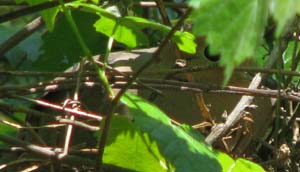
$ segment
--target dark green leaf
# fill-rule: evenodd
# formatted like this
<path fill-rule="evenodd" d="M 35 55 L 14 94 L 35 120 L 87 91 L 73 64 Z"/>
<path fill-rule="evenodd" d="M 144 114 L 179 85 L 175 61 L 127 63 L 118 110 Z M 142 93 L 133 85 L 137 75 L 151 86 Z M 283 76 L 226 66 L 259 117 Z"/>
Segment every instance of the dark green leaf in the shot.
<path fill-rule="evenodd" d="M 59 19 L 53 32 L 48 32 L 42 37 L 44 42 L 42 48 L 43 53 L 40 56 L 34 65 L 34 69 L 44 71 L 61 71 L 79 61 L 84 54 L 81 49 L 75 35 L 71 29 L 69 24 L 66 20 L 65 16 L 61 16 Z M 106 40 L 105 36 L 100 34 L 96 32 L 92 25 L 96 21 L 97 16 L 90 13 L 82 12 L 78 11 L 74 11 L 73 16 L 79 30 L 85 42 L 92 52 L 92 54 L 104 54 L 106 45 Z"/>
<path fill-rule="evenodd" d="M 197 171 L 216 172 L 221 171 L 221 167 L 217 161 L 216 156 L 212 152 L 210 147 L 203 142 L 200 141 L 185 129 L 185 130 L 172 124 L 169 118 L 159 109 L 156 106 L 137 96 L 127 93 L 122 97 L 122 101 L 128 106 L 130 115 L 133 115 L 134 124 L 141 128 L 141 130 L 148 133 L 152 139 L 156 141 L 162 154 L 175 168 L 177 172 L 193 172 Z"/>

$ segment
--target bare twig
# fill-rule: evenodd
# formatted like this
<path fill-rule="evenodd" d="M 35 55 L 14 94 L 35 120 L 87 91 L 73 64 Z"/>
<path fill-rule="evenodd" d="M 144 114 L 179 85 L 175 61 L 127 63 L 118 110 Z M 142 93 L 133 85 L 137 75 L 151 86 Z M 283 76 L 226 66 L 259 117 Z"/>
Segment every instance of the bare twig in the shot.
<path fill-rule="evenodd" d="M 51 103 L 41 100 L 36 100 L 23 97 L 19 96 L 11 96 L 13 97 L 24 100 L 29 101 L 33 103 L 38 104 L 38 105 L 53 109 L 58 110 L 63 112 L 67 112 L 77 116 L 86 118 L 93 119 L 98 121 L 102 121 L 103 117 L 102 116 L 98 114 L 94 114 L 90 113 L 84 111 L 71 108 L 60 106 L 62 105 L 59 105 Z"/>
<path fill-rule="evenodd" d="M 20 6 L 27 5 L 27 4 L 23 2 L 21 3 L 16 3 L 15 1 L 9 0 L 0 0 L 0 6 Z"/>
<path fill-rule="evenodd" d="M 0 46 L 0 58 L 5 56 L 2 56 L 8 51 L 14 47 L 22 41 L 28 37 L 38 29 L 42 26 L 43 26 L 44 22 L 43 22 L 41 17 L 38 17 L 32 21 L 26 25 L 26 26 L 11 37 L 7 40 L 3 42 Z"/>
<path fill-rule="evenodd" d="M 164 24 L 168 26 L 171 26 L 171 23 L 168 16 L 166 11 L 165 6 L 162 0 L 156 0 L 156 3 L 162 18 Z"/>
<path fill-rule="evenodd" d="M 245 112 L 244 109 L 249 106 L 252 102 L 254 97 L 252 96 L 243 96 L 239 102 L 230 114 L 224 124 L 220 124 L 213 128 L 210 134 L 206 137 L 205 141 L 209 144 L 212 144 L 226 134 L 229 130 L 231 128 L 240 120 Z M 290 33 L 288 32 L 291 30 L 285 30 L 287 31 L 283 34 L 284 36 L 279 39 L 270 56 L 265 66 L 266 69 L 270 69 L 281 56 L 285 50 L 288 44 L 288 42 L 286 39 L 286 35 Z M 257 73 L 251 82 L 249 86 L 249 88 L 254 89 L 258 88 L 262 81 L 263 77 L 261 73 Z"/>
<path fill-rule="evenodd" d="M 138 2 L 134 2 L 134 5 L 137 6 L 143 7 L 146 8 L 153 7 L 157 7 L 157 5 L 155 1 L 142 1 Z M 168 2 L 164 2 L 164 6 L 174 8 L 188 8 L 188 5 L 184 3 L 176 3 Z"/>
<path fill-rule="evenodd" d="M 190 8 L 181 18 L 164 39 L 159 47 L 155 53 L 153 53 L 152 58 L 151 58 L 138 69 L 128 81 L 127 83 L 118 93 L 113 99 L 110 105 L 110 107 L 108 107 L 108 112 L 107 112 L 105 121 L 102 134 L 99 141 L 99 153 L 98 151 L 99 156 L 97 156 L 101 159 L 97 160 L 99 164 L 99 168 L 101 171 L 103 161 L 102 159 L 103 157 L 105 144 L 108 136 L 108 131 L 110 126 L 110 122 L 112 117 L 112 115 L 121 97 L 130 87 L 141 73 L 148 67 L 156 60 L 158 60 L 158 56 L 159 56 L 162 50 L 167 44 L 173 35 L 182 25 L 191 12 Z"/>
<path fill-rule="evenodd" d="M 33 115 L 39 117 L 44 117 L 55 118 L 52 115 L 45 113 L 35 110 L 24 107 L 18 106 L 13 106 L 8 104 L 1 101 L 0 102 L 0 108 L 6 109 L 6 110 L 14 112 L 24 112 L 24 113 Z"/>
<path fill-rule="evenodd" d="M 96 132 L 94 131 L 99 131 L 100 128 L 97 126 L 92 126 L 83 122 L 74 120 L 67 119 L 63 118 L 60 118 L 59 117 L 58 122 L 62 124 L 67 124 L 83 128 L 88 130 L 91 131 Z"/>
<path fill-rule="evenodd" d="M 56 152 L 53 151 L 44 147 L 32 144 L 16 139 L 15 138 L 0 134 L 0 140 L 7 143 L 17 146 L 19 146 L 25 149 L 42 155 L 50 157 L 54 157 L 56 156 Z"/>
<path fill-rule="evenodd" d="M 0 23 L 7 22 L 7 21 L 15 19 L 26 15 L 30 14 L 47 9 L 55 7 L 59 5 L 59 2 L 57 1 L 49 1 L 29 7 L 27 7 L 11 12 L 1 15 L 0 16 Z M 65 3 L 71 2 L 75 0 L 64 0 Z"/>

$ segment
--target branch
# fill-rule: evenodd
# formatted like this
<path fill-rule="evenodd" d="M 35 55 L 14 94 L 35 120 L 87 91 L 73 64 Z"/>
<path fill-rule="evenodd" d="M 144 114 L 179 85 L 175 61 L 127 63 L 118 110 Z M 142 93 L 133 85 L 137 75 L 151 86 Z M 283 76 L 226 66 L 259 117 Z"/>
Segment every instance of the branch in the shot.
<path fill-rule="evenodd" d="M 98 114 L 94 114 L 86 112 L 82 110 L 70 108 L 59 105 L 52 103 L 41 100 L 36 100 L 23 97 L 19 96 L 14 96 L 12 97 L 28 101 L 39 105 L 42 106 L 52 109 L 64 112 L 69 113 L 76 116 L 92 119 L 99 121 L 102 121 L 103 117 Z"/>
<path fill-rule="evenodd" d="M 217 126 L 212 129 L 211 133 L 207 136 L 205 140 L 208 144 L 212 144 L 225 135 L 229 130 L 231 128 L 237 123 L 238 123 L 243 116 L 245 112 L 244 109 L 248 107 L 252 102 L 254 98 L 253 96 L 243 96 L 228 117 L 225 123 L 219 124 Z M 287 47 L 288 43 L 287 36 L 290 32 L 291 26 L 289 26 L 285 33 L 283 35 L 277 42 L 271 53 L 271 54 L 266 63 L 265 68 L 268 69 L 272 68 L 273 66 L 276 62 L 282 55 Z M 254 89 L 258 88 L 262 81 L 264 77 L 261 73 L 257 73 L 251 82 L 249 86 L 250 89 Z"/>
<path fill-rule="evenodd" d="M 47 1 L 47 2 L 39 4 L 33 6 L 27 7 L 11 12 L 1 15 L 0 16 L 0 23 L 3 23 L 11 20 L 16 19 L 23 16 L 30 14 L 47 9 L 55 7 L 59 5 L 59 2 L 57 1 Z M 75 1 L 76 0 L 64 0 L 65 3 L 67 3 Z"/>
<path fill-rule="evenodd" d="M 103 164 L 103 159 L 104 149 L 108 135 L 108 131 L 110 127 L 110 123 L 112 116 L 113 112 L 114 112 L 117 105 L 122 96 L 130 87 L 140 74 L 156 60 L 160 59 L 158 58 L 160 54 L 163 49 L 167 44 L 173 35 L 182 25 L 191 12 L 190 8 L 180 19 L 164 39 L 157 50 L 152 54 L 152 58 L 151 58 L 138 69 L 128 81 L 127 83 L 118 93 L 113 99 L 109 107 L 108 108 L 108 112 L 106 113 L 106 117 L 101 137 L 99 139 L 99 153 L 98 151 L 99 156 L 97 156 L 101 159 L 97 160 L 99 164 L 99 168 L 101 171 L 102 162 Z"/>
<path fill-rule="evenodd" d="M 134 4 L 132 5 L 139 6 L 144 8 L 148 8 L 151 7 L 149 8 L 157 7 L 157 5 L 155 1 L 142 1 L 138 2 L 134 2 Z M 168 2 L 164 2 L 164 6 L 172 8 L 188 8 L 189 6 L 187 4 L 183 3 L 178 3 Z"/>
<path fill-rule="evenodd" d="M 7 40 L 3 42 L 0 46 L 0 58 L 3 57 L 1 58 L 5 57 L 3 55 L 8 51 L 13 48 L 28 37 L 38 29 L 45 24 L 43 22 L 41 17 L 38 17 L 29 23 L 22 29 L 12 36 Z"/>

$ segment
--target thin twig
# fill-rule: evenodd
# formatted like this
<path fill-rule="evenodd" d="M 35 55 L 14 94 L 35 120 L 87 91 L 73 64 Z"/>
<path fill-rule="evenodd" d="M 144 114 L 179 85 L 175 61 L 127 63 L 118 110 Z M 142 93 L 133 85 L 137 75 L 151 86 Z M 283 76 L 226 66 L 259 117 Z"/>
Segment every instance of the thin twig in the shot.
<path fill-rule="evenodd" d="M 252 102 L 254 98 L 253 96 L 243 96 L 230 114 L 227 118 L 226 122 L 224 124 L 220 124 L 213 128 L 210 134 L 206 137 L 205 141 L 209 144 L 212 144 L 226 134 L 229 130 L 231 128 L 241 119 L 244 113 L 244 109 L 249 106 Z M 290 26 L 286 28 L 289 28 L 278 41 L 271 53 L 271 54 L 266 63 L 265 67 L 266 69 L 270 69 L 281 56 L 285 50 L 288 44 L 288 40 L 287 40 L 291 26 Z M 251 82 L 249 86 L 249 88 L 254 89 L 258 88 L 258 87 L 265 76 L 264 77 L 261 73 L 257 73 Z"/>
<path fill-rule="evenodd" d="M 163 21 L 164 24 L 168 26 L 171 26 L 171 23 L 167 14 L 164 3 L 162 0 L 156 0 L 156 3 L 158 8 L 161 15 L 161 17 Z"/>
<path fill-rule="evenodd" d="M 157 7 L 157 5 L 155 1 L 141 1 L 139 2 L 134 2 L 133 5 L 138 6 L 145 8 L 150 8 Z M 188 8 L 188 5 L 184 3 L 178 3 L 168 2 L 164 2 L 164 6 L 172 8 Z"/>
<path fill-rule="evenodd" d="M 0 134 L 0 140 L 7 143 L 17 146 L 23 147 L 24 149 L 29 150 L 36 153 L 46 156 L 51 157 L 55 157 L 57 153 L 44 147 L 28 143 L 24 141 L 19 140 L 12 137 L 7 136 L 2 134 Z"/>
<path fill-rule="evenodd" d="M 8 0 L 0 0 L 0 6 L 22 6 L 27 5 L 25 2 L 19 3 L 14 2 L 16 1 Z"/>
<path fill-rule="evenodd" d="M 0 58 L 5 56 L 2 56 L 8 51 L 13 48 L 32 34 L 37 30 L 44 25 L 44 22 L 43 22 L 41 17 L 37 17 L 37 18 L 33 20 L 29 23 L 22 29 L 16 33 L 8 39 L 1 44 L 0 47 Z"/>
<path fill-rule="evenodd" d="M 99 131 L 100 127 L 96 126 L 92 126 L 83 122 L 74 120 L 67 119 L 63 118 L 59 118 L 58 121 L 59 123 L 63 124 L 67 124 L 83 128 L 87 130 L 95 132 L 95 131 Z"/>
<path fill-rule="evenodd" d="M 59 2 L 57 1 L 46 1 L 46 2 L 39 4 L 28 7 L 23 8 L 18 10 L 1 15 L 0 16 L 0 23 L 3 23 L 11 20 L 16 19 L 20 17 L 40 11 L 47 9 L 49 9 L 55 7 L 59 5 Z M 64 0 L 65 3 L 67 3 L 75 1 L 76 0 Z"/>
<path fill-rule="evenodd" d="M 190 8 L 181 18 L 178 22 L 172 29 L 165 38 L 155 53 L 152 54 L 152 58 L 151 58 L 138 69 L 128 81 L 126 85 L 122 88 L 114 98 L 108 108 L 108 112 L 106 113 L 106 117 L 104 125 L 101 136 L 99 139 L 99 148 L 98 157 L 101 159 L 97 160 L 99 164 L 99 170 L 101 170 L 103 162 L 103 159 L 104 149 L 108 135 L 108 132 L 110 127 L 110 123 L 112 116 L 113 113 L 119 101 L 122 96 L 130 87 L 141 73 L 148 67 L 156 60 L 158 60 L 158 56 L 159 56 L 162 50 L 167 44 L 173 35 L 182 25 L 191 12 Z"/>
<path fill-rule="evenodd" d="M 190 92 L 195 93 L 201 93 L 220 94 L 241 95 L 247 95 L 252 96 L 265 97 L 278 98 L 278 90 L 257 89 L 245 88 L 241 87 L 229 86 L 223 88 L 219 86 L 215 86 L 210 84 L 200 84 L 196 83 L 184 82 L 165 80 L 153 80 L 148 82 L 144 80 L 143 81 L 148 85 L 154 88 L 165 90 L 174 90 Z M 298 94 L 294 95 L 293 93 L 289 93 L 283 90 L 280 90 L 280 92 L 279 96 L 284 99 L 294 101 L 300 102 L 300 95 Z M 119 88 L 126 84 L 125 82 L 117 82 L 113 84 L 114 89 L 115 88 Z M 141 87 L 137 85 L 134 85 L 130 88 L 136 88 L 140 89 Z"/>
<path fill-rule="evenodd" d="M 85 117 L 83 118 L 93 119 L 98 121 L 102 121 L 103 117 L 102 116 L 98 114 L 94 114 L 90 113 L 84 111 L 71 108 L 65 107 L 52 103 L 41 100 L 37 100 L 31 99 L 25 97 L 19 96 L 12 96 L 12 97 L 28 101 L 39 105 L 42 106 L 52 109 L 70 113 L 79 117 Z"/>
<path fill-rule="evenodd" d="M 35 110 L 20 106 L 15 106 L 5 103 L 2 101 L 0 101 L 0 108 L 3 108 L 9 111 L 16 112 L 21 112 L 35 116 L 39 117 L 43 117 L 54 118 L 52 115 L 42 112 Z"/>

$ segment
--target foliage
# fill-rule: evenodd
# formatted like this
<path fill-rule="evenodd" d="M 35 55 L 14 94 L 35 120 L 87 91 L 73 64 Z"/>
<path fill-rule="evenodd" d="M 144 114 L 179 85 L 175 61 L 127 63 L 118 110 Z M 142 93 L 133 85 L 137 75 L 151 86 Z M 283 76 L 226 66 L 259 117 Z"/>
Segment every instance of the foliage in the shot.
<path fill-rule="evenodd" d="M 88 134 L 78 136 L 100 145 L 102 137 L 108 135 L 104 148 L 100 147 L 104 152 L 104 156 L 97 159 L 102 159 L 105 165 L 111 165 L 131 171 L 161 171 L 192 172 L 196 171 L 219 172 L 233 172 L 240 171 L 259 172 L 264 170 L 260 165 L 242 158 L 234 159 L 228 155 L 217 150 L 206 144 L 203 136 L 188 125 L 174 125 L 169 117 L 155 105 L 140 97 L 126 92 L 119 101 L 116 97 L 110 95 L 104 98 L 106 101 L 102 112 L 107 113 L 106 124 L 101 123 L 101 131 L 97 131 L 91 138 Z M 17 48 L 22 51 L 14 50 L 6 54 L 7 62 L 10 66 L 3 65 L 3 70 L 15 68 L 20 69 L 29 69 L 33 71 L 52 71 L 61 72 L 78 62 L 87 63 L 84 56 L 89 55 L 83 52 L 76 36 L 81 36 L 84 45 L 90 50 L 91 55 L 103 55 L 108 58 L 111 50 L 131 50 L 135 48 L 148 47 L 154 36 L 148 34 L 157 32 L 164 37 L 174 28 L 150 19 L 146 19 L 139 16 L 113 13 L 107 10 L 105 6 L 116 6 L 107 0 L 103 5 L 97 1 L 75 0 L 40 12 L 46 24 L 47 31 L 43 30 L 26 41 Z M 224 85 L 228 82 L 235 67 L 243 63 L 247 59 L 257 60 L 256 58 L 269 51 L 262 48 L 262 45 L 272 44 L 277 40 L 281 39 L 282 34 L 286 32 L 285 26 L 290 26 L 300 8 L 300 2 L 293 0 L 286 1 L 282 0 L 242 0 L 238 1 L 232 0 L 190 0 L 189 4 L 193 9 L 189 19 L 193 24 L 193 33 L 198 36 L 203 36 L 209 47 L 209 53 L 222 55 L 220 64 L 226 67 Z M 23 116 L 31 117 L 29 112 L 46 111 L 45 109 L 34 107 L 36 111 L 29 111 L 29 104 L 23 104 L 25 110 L 21 114 L 18 110 L 4 109 L 0 104 L 0 135 L 7 135 L 16 138 L 19 131 L 13 124 L 25 125 L 28 129 L 32 129 Z M 0 102 L 8 103 L 12 108 L 24 102 L 15 102 L 6 100 L 18 97 L 15 93 L 20 95 L 31 94 L 24 91 L 26 87 L 22 88 L 15 92 L 11 91 L 19 84 L 30 83 L 32 78 L 24 79 L 14 79 L 0 78 L 6 87 L 1 87 L 0 91 L 8 89 L 7 93 L 0 94 L 1 98 Z M 191 54 L 195 54 L 198 48 L 193 34 L 187 31 L 175 31 L 170 39 L 181 51 Z M 292 68 L 296 52 L 299 48 L 297 41 L 290 41 L 287 50 L 283 56 L 284 60 L 283 69 Z M 34 125 L 41 126 L 31 132 L 36 133 L 35 138 L 26 140 L 35 143 L 39 138 L 39 131 L 49 126 L 43 122 L 50 119 L 46 118 L 33 119 Z M 277 25 L 274 40 L 269 41 L 264 37 L 270 18 L 274 19 Z M 4 149 L 13 144 L 18 145 L 27 150 L 38 147 L 22 141 L 11 143 L 1 140 L 0 147 Z M 15 0 L 16 3 L 26 3 L 32 6 L 46 2 L 52 2 L 45 0 Z M 20 66 L 15 58 L 19 56 L 19 52 L 26 52 L 29 57 L 24 64 Z M 68 9 L 75 25 L 71 26 L 66 16 L 58 16 L 62 10 L 66 14 L 64 7 Z M 12 31 L 1 25 L 0 41 L 4 42 L 2 35 L 6 35 Z M 125 110 L 115 114 L 118 105 L 125 106 Z M 48 156 L 41 166 L 47 166 L 52 162 Z M 27 97 L 38 98 L 44 91 Z M 56 162 L 50 168 L 64 167 Z M 7 163 L 7 157 L 1 157 L 0 162 Z M 93 64 L 97 63 L 90 57 L 86 60 Z M 100 70 L 107 69 L 106 60 Z M 89 69 L 83 68 L 78 77 Z M 111 124 L 109 130 L 104 127 L 107 123 Z M 92 158 L 82 157 L 89 162 Z M 79 86 L 79 78 L 74 85 Z M 0 170 L 7 167 L 0 165 Z M 124 4 L 133 2 L 123 1 Z M 41 81 L 45 81 L 45 78 L 41 77 Z M 29 91 L 36 92 L 35 88 Z M 62 110 L 66 110 L 64 104 Z M 35 157 L 40 161 L 41 157 Z M 82 169 L 87 168 L 83 164 Z M 56 147 L 62 146 L 57 143 Z M 42 82 L 37 84 L 43 86 Z"/>
<path fill-rule="evenodd" d="M 208 171 L 206 172 L 215 171 L 251 171 L 264 172 L 263 168 L 256 164 L 243 159 L 239 159 L 235 161 L 226 154 L 219 152 L 214 152 L 210 146 L 206 145 L 202 136 L 197 132 L 183 126 L 183 128 L 171 124 L 171 120 L 159 109 L 155 105 L 151 104 L 137 96 L 128 93 L 124 95 L 122 100 L 129 108 L 129 112 L 133 117 L 133 123 L 139 127 L 143 131 L 149 134 L 153 140 L 157 142 L 160 151 L 164 156 L 175 168 L 177 172 L 192 171 Z"/>
<path fill-rule="evenodd" d="M 231 0 L 222 1 L 218 0 L 207 1 L 203 0 L 204 1 L 191 0 L 190 4 L 199 9 L 194 11 L 192 18 L 195 22 L 194 33 L 197 35 L 202 35 L 207 37 L 206 41 L 210 45 L 210 49 L 213 54 L 218 54 L 219 52 L 222 56 L 220 63 L 226 67 L 225 77 L 226 76 L 224 83 L 227 83 L 234 68 L 242 63 L 247 58 L 255 58 L 255 53 L 262 41 L 264 30 L 267 24 L 267 20 L 269 16 L 273 16 L 278 23 L 276 33 L 277 37 L 282 32 L 285 25 L 299 10 L 299 1 L 267 0 L 239 1 Z M 205 22 L 207 21 L 215 21 L 213 22 Z"/>
<path fill-rule="evenodd" d="M 267 1 L 262 0 L 246 1 L 240 1 L 228 0 L 222 3 L 218 0 L 214 0 L 210 1 L 205 1 L 200 5 L 199 10 L 195 10 L 193 17 L 196 22 L 194 28 L 194 32 L 198 34 L 205 35 L 207 43 L 211 45 L 210 49 L 213 54 L 221 53 L 222 57 L 220 61 L 222 65 L 226 66 L 226 70 L 225 75 L 226 75 L 225 84 L 229 79 L 229 77 L 235 66 L 239 65 L 247 58 L 252 57 L 262 38 L 262 34 L 267 22 L 267 18 L 268 10 L 266 10 L 268 6 Z M 213 23 L 204 21 L 215 21 Z"/>
<path fill-rule="evenodd" d="M 136 171 L 150 172 L 153 171 L 167 171 L 167 163 L 164 158 L 160 153 L 156 143 L 150 138 L 148 132 L 143 132 L 133 123 L 126 118 L 117 116 L 112 119 L 111 128 L 109 132 L 109 139 L 108 139 L 104 154 L 104 162 L 110 164 L 115 164 L 115 165 Z"/>

